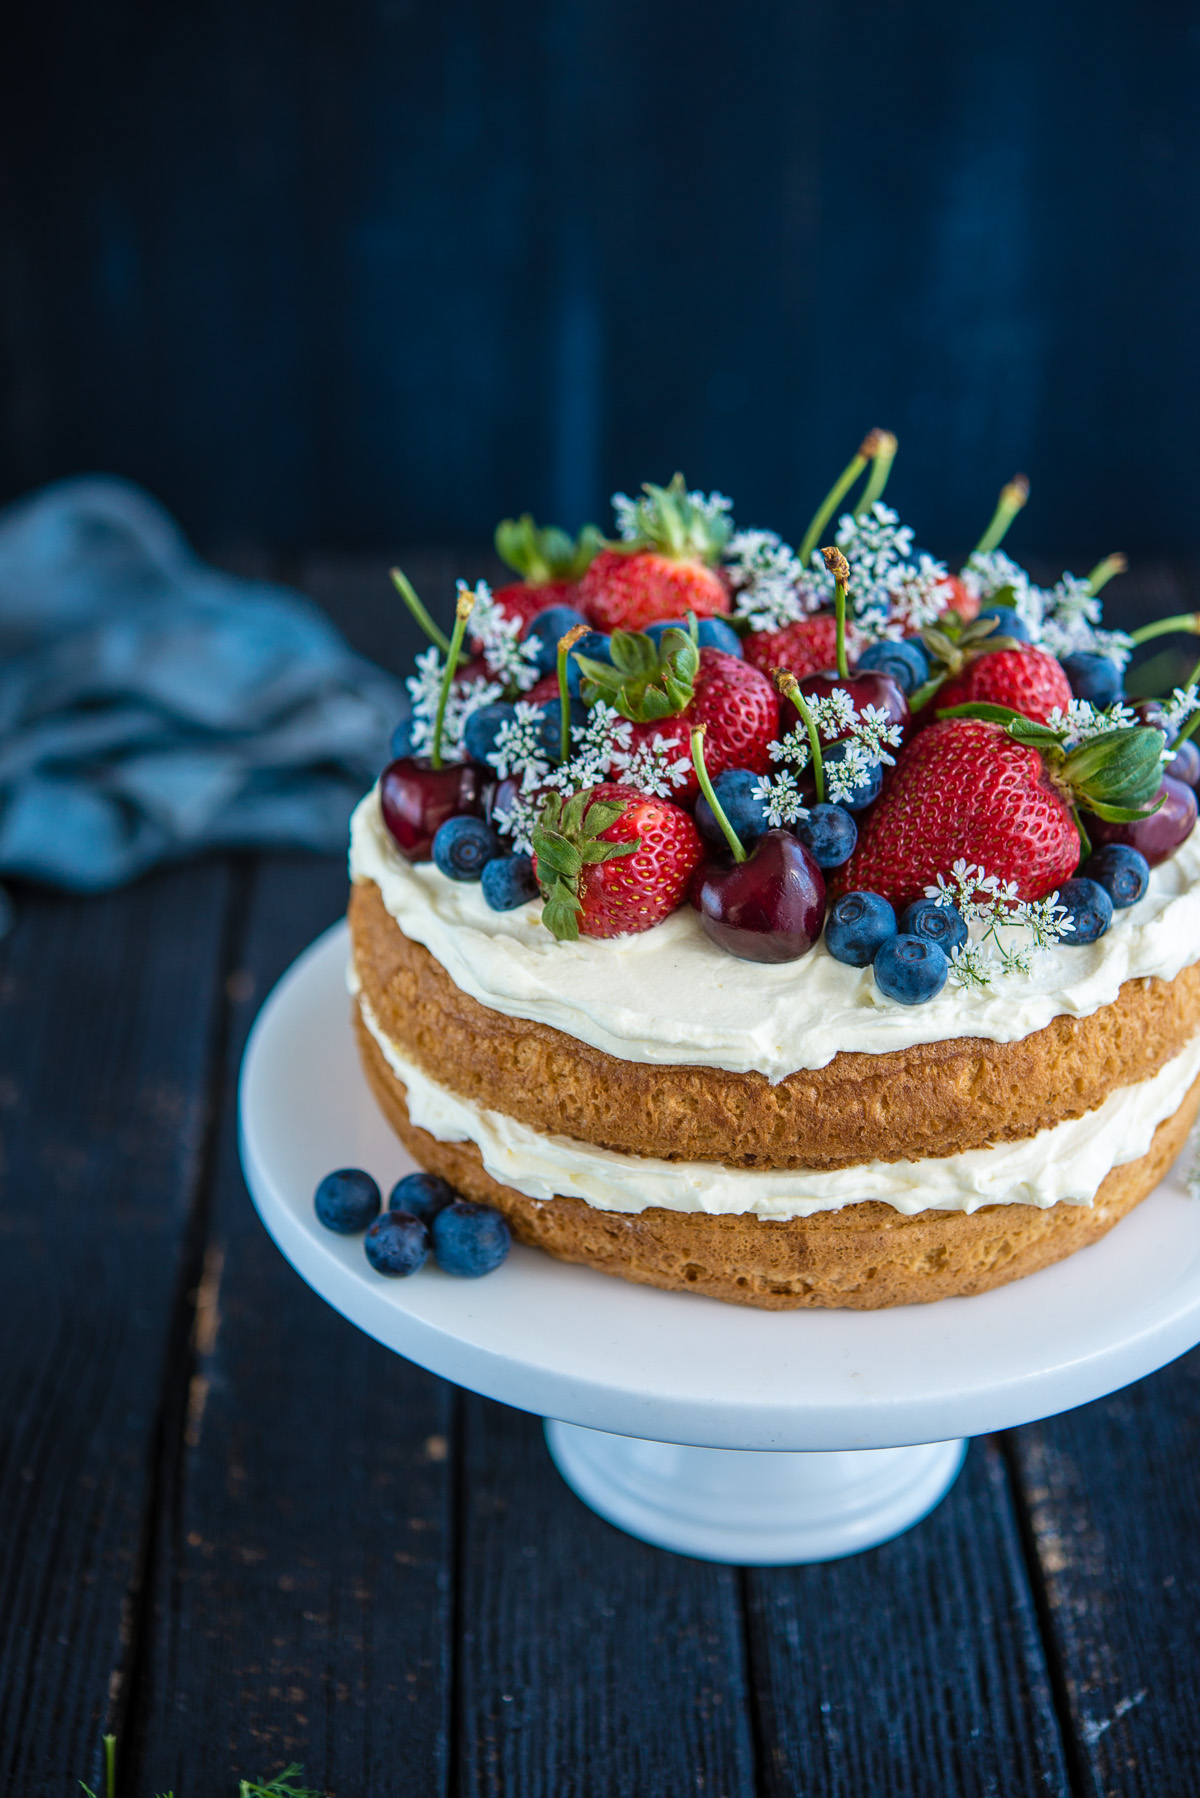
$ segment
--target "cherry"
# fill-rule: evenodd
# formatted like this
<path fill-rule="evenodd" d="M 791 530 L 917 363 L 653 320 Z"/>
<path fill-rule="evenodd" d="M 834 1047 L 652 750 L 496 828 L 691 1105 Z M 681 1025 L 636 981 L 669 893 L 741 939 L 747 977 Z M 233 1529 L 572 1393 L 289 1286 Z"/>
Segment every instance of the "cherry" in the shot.
<path fill-rule="evenodd" d="M 1156 698 L 1136 702 L 1132 708 L 1139 724 L 1160 730 L 1170 745 L 1178 733 L 1177 729 L 1168 725 L 1166 721 L 1163 702 Z"/>
<path fill-rule="evenodd" d="M 907 731 L 911 716 L 907 698 L 898 682 L 888 675 L 875 670 L 856 671 L 843 679 L 831 668 L 801 678 L 798 684 L 802 695 L 807 698 L 826 698 L 836 689 L 847 692 L 859 714 L 869 705 L 886 713 L 891 721 Z M 836 741 L 822 730 L 822 741 Z"/>
<path fill-rule="evenodd" d="M 411 862 L 429 861 L 433 838 L 440 826 L 453 816 L 464 815 L 481 816 L 488 772 L 469 762 L 434 768 L 428 757 L 403 757 L 388 764 L 380 778 L 380 801 L 384 823 L 401 854 Z"/>
<path fill-rule="evenodd" d="M 1144 818 L 1126 822 L 1112 822 L 1088 815 L 1085 820 L 1087 832 L 1094 845 L 1121 843 L 1140 851 L 1152 868 L 1168 860 L 1189 836 L 1197 821 L 1198 806 L 1196 793 L 1191 787 L 1169 775 L 1165 775 L 1160 790 L 1164 802 L 1160 809 Z"/>
<path fill-rule="evenodd" d="M 823 874 L 810 852 L 789 830 L 771 829 L 759 838 L 742 862 L 716 857 L 699 866 L 690 893 L 708 937 L 727 953 L 745 960 L 769 963 L 793 961 L 809 951 L 819 938 L 824 921 L 825 885 Z"/>

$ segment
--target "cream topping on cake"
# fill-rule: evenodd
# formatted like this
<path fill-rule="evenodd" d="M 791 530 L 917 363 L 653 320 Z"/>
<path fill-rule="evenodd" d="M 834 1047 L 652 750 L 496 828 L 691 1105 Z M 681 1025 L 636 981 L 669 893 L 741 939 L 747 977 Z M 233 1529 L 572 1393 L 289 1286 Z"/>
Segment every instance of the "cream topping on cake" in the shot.
<path fill-rule="evenodd" d="M 442 1142 L 474 1141 L 488 1174 L 534 1200 L 574 1196 L 601 1210 L 633 1214 L 653 1206 L 684 1213 L 749 1214 L 776 1220 L 804 1217 L 866 1200 L 881 1200 L 907 1216 L 930 1210 L 973 1212 L 986 1205 L 1022 1204 L 1046 1209 L 1060 1202 L 1089 1205 L 1108 1172 L 1147 1153 L 1156 1127 L 1176 1110 L 1200 1072 L 1200 1037 L 1146 1082 L 1116 1090 L 1096 1109 L 1023 1140 L 946 1157 L 886 1163 L 871 1162 L 830 1172 L 731 1169 L 715 1163 L 660 1160 L 618 1154 L 562 1136 L 543 1135 L 501 1113 L 484 1109 L 430 1080 L 384 1033 L 363 994 L 357 996 L 363 1019 L 396 1077 L 405 1085 L 410 1120 Z M 358 987 L 352 968 L 348 984 Z"/>
<path fill-rule="evenodd" d="M 1056 1015 L 1088 1016 L 1115 1000 L 1122 984 L 1132 978 L 1171 978 L 1200 958 L 1200 829 L 1167 864 L 1152 872 L 1148 893 L 1135 907 L 1116 913 L 1109 933 L 1091 945 L 1055 948 L 1030 975 L 998 976 L 990 989 L 960 989 L 952 983 L 925 1005 L 901 1006 L 879 993 L 870 968 L 858 970 L 834 960 L 822 942 L 800 960 L 774 965 L 736 960 L 710 943 L 693 908 L 686 905 L 650 931 L 614 939 L 559 943 L 541 924 L 537 902 L 506 913 L 489 910 L 478 883 L 453 883 L 428 863 L 411 866 L 395 849 L 382 820 L 376 789 L 355 810 L 351 828 L 351 879 L 375 881 L 387 910 L 406 935 L 427 947 L 458 987 L 483 1005 L 506 1015 L 544 1023 L 620 1059 L 667 1065 L 699 1064 L 741 1073 L 757 1069 L 775 1083 L 797 1070 L 824 1068 L 839 1052 L 883 1053 L 959 1036 L 1014 1042 L 1046 1026 Z"/>

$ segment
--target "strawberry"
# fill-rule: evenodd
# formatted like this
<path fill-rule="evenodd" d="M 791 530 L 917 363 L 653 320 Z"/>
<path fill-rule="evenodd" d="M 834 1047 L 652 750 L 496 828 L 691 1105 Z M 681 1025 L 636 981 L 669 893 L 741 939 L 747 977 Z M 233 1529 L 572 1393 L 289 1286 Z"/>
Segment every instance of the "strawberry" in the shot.
<path fill-rule="evenodd" d="M 593 625 L 600 630 L 640 631 L 651 623 L 683 616 L 691 609 L 698 617 L 729 614 L 732 602 L 727 582 L 714 567 L 732 531 L 722 499 L 689 493 L 680 474 L 665 488 L 645 483 L 645 498 L 632 503 L 619 495 L 622 531 L 627 540 L 619 547 L 607 547 L 598 553 L 580 582 L 580 606 Z"/>
<path fill-rule="evenodd" d="M 538 527 L 528 512 L 518 520 L 504 519 L 495 530 L 496 553 L 523 579 L 497 588 L 492 597 L 504 616 L 520 621 L 524 632 L 532 618 L 553 605 L 578 606 L 578 584 L 602 540 L 596 526 L 586 524 L 576 540 L 557 527 Z"/>
<path fill-rule="evenodd" d="M 603 783 L 566 801 L 551 793 L 533 833 L 534 869 L 544 899 L 543 922 L 561 940 L 575 940 L 581 935 L 604 938 L 645 931 L 662 921 L 685 900 L 693 873 L 703 854 L 701 839 L 691 818 L 678 804 L 614 783 Z"/>
<path fill-rule="evenodd" d="M 1072 815 L 1069 792 L 1052 780 L 1038 750 L 1013 741 L 1001 726 L 967 718 L 938 722 L 918 734 L 903 752 L 880 800 L 860 828 L 856 849 L 835 878 L 838 891 L 871 890 L 900 908 L 918 898 L 960 858 L 1015 886 L 1022 899 L 1045 898 L 1073 873 L 1080 859 L 1080 840 Z"/>
<path fill-rule="evenodd" d="M 779 735 L 779 704 L 772 682 L 740 658 L 712 648 L 697 649 L 686 632 L 666 631 L 659 646 L 646 635 L 618 632 L 611 638 L 611 665 L 579 655 L 585 702 L 605 701 L 631 722 L 631 749 L 652 744 L 657 736 L 688 764 L 688 775 L 676 796 L 688 803 L 700 791 L 690 757 L 690 732 L 698 723 L 707 726 L 706 759 L 712 779 L 733 766 L 764 773 L 771 765 L 767 747 Z"/>
<path fill-rule="evenodd" d="M 1046 652 L 1031 646 L 1019 646 L 981 654 L 943 684 L 934 700 L 938 710 L 972 702 L 1003 705 L 1039 723 L 1046 723 L 1055 708 L 1066 712 L 1073 696 L 1069 681 L 1058 661 Z"/>
<path fill-rule="evenodd" d="M 946 609 L 955 613 L 965 621 L 969 622 L 977 617 L 980 607 L 980 598 L 970 593 L 959 575 L 947 575 L 945 584 L 953 590 Z"/>
<path fill-rule="evenodd" d="M 742 640 L 746 662 L 768 674 L 779 667 L 800 679 L 815 672 L 833 668 L 836 663 L 837 639 L 836 620 L 833 613 L 819 612 L 791 623 L 778 630 L 750 633 Z M 846 630 L 847 647 L 852 657 L 863 645 L 859 633 L 849 624 Z"/>

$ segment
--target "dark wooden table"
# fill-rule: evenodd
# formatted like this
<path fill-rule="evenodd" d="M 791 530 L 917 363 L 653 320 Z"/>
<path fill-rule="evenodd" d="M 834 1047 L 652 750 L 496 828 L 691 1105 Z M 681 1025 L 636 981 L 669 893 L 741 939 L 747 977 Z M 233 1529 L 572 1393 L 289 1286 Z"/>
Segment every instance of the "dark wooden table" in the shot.
<path fill-rule="evenodd" d="M 1022 1798 L 1053 1794 L 1193 1798 L 1200 1786 L 1200 1352 L 1107 1401 L 972 1446 L 963 1476 L 936 1515 L 893 1543 L 840 1564 L 762 1571 L 706 1565 L 650 1549 L 607 1526 L 577 1502 L 550 1465 L 537 1420 L 458 1392 L 368 1340 L 304 1287 L 264 1234 L 243 1187 L 236 1151 L 235 1079 L 248 1027 L 272 982 L 345 903 L 341 862 L 272 856 L 214 860 L 162 872 L 108 898 L 19 894 L 20 920 L 0 955 L 0 1790 L 17 1798 L 67 1798 L 81 1776 L 98 1787 L 101 1730 L 120 1735 L 122 1797 L 234 1798 L 238 1776 L 272 1773 L 293 1759 L 336 1798 L 508 1794 L 515 1798 L 786 1798 Z M 297 571 L 369 651 L 395 661 L 403 641 L 370 576 L 325 564 Z"/>

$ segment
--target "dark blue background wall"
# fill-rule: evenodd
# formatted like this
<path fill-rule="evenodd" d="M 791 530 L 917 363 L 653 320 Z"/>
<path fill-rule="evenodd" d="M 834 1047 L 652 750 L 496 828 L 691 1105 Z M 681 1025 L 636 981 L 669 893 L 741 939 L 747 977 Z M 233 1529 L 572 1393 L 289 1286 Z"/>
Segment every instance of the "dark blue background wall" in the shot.
<path fill-rule="evenodd" d="M 0 133 L 3 141 L 1 494 L 89 465 L 120 469 L 154 487 L 202 540 L 362 546 L 409 539 L 485 540 L 497 515 L 527 506 L 575 525 L 614 488 L 672 472 L 733 493 L 740 518 L 796 529 L 865 426 L 890 425 L 903 441 L 893 492 L 932 547 L 968 546 L 1003 479 L 1023 466 L 1036 486 L 1022 538 L 1043 547 L 1190 551 L 1200 538 L 1200 7 L 1102 0 L 963 5 L 961 0 L 797 0 L 722 6 L 666 0 L 9 0 L 0 29 Z"/>

